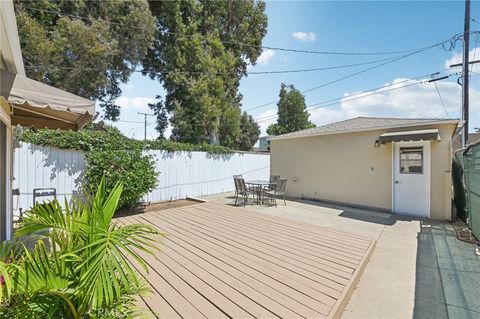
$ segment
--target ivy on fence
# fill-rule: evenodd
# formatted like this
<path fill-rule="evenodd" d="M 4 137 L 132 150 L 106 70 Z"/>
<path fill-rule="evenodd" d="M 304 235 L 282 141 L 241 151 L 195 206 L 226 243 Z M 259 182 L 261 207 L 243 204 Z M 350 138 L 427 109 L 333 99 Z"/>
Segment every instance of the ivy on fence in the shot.
<path fill-rule="evenodd" d="M 132 206 L 136 203 L 146 194 L 155 188 L 159 172 L 155 171 L 153 158 L 142 151 L 147 150 L 163 150 L 168 152 L 185 151 L 201 151 L 210 153 L 223 154 L 233 153 L 231 149 L 222 146 L 206 144 L 197 145 L 166 140 L 142 141 L 129 138 L 122 134 L 118 129 L 103 123 L 90 124 L 87 128 L 76 132 L 44 129 L 27 129 L 20 136 L 21 141 L 36 145 L 86 151 L 86 166 L 84 185 L 84 191 L 89 193 L 93 191 L 98 184 L 102 176 L 106 176 L 107 186 L 107 192 L 119 181 L 124 182 L 124 189 L 120 201 L 120 206 Z"/>
<path fill-rule="evenodd" d="M 169 152 L 184 151 L 191 152 L 200 151 L 215 154 L 227 154 L 235 152 L 227 147 L 209 144 L 196 144 L 184 143 L 168 140 L 154 140 L 142 141 L 129 138 L 122 134 L 118 129 L 108 125 L 97 123 L 79 131 L 66 131 L 43 129 L 29 129 L 23 132 L 21 139 L 22 141 L 42 146 L 50 146 L 65 149 L 70 149 L 88 151 L 95 149 L 115 149 L 130 150 L 134 149 L 151 150 L 163 150 Z"/>

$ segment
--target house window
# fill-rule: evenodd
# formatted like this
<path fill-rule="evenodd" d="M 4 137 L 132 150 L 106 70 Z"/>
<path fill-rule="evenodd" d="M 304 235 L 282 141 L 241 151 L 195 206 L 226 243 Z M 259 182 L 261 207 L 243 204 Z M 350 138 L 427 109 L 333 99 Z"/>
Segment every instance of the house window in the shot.
<path fill-rule="evenodd" d="M 423 147 L 400 147 L 400 174 L 423 174 Z"/>

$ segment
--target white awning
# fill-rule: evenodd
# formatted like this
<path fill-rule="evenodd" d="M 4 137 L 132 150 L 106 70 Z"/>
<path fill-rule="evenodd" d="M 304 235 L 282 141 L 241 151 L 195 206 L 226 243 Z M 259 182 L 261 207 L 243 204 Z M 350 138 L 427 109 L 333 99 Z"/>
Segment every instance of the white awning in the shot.
<path fill-rule="evenodd" d="M 404 131 L 390 132 L 379 135 L 379 143 L 384 144 L 390 142 L 413 141 L 440 140 L 439 131 L 438 129 L 425 129 L 427 130 Z"/>
<path fill-rule="evenodd" d="M 11 73 L 0 68 L 1 76 L 1 94 L 13 107 L 13 114 L 12 121 L 14 125 L 18 124 L 26 126 L 31 126 L 68 129 L 78 129 L 85 125 L 88 121 L 95 113 L 95 102 L 37 81 L 30 79 L 23 75 Z"/>

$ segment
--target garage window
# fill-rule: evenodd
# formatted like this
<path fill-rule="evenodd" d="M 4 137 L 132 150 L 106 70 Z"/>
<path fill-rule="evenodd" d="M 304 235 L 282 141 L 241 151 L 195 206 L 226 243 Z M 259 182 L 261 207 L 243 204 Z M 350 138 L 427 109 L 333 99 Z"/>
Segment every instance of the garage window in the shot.
<path fill-rule="evenodd" d="M 423 147 L 400 147 L 400 174 L 423 174 Z"/>

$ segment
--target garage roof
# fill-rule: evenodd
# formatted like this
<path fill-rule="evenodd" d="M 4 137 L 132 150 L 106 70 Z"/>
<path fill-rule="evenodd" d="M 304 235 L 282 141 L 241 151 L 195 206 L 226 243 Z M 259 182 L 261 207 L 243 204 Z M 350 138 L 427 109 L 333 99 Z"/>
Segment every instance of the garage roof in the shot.
<path fill-rule="evenodd" d="M 346 133 L 377 130 L 384 129 L 393 129 L 426 125 L 453 124 L 461 125 L 461 121 L 457 119 L 406 118 L 389 118 L 367 117 L 358 117 L 355 118 L 328 124 L 314 128 L 299 131 L 277 136 L 270 137 L 269 140 L 274 140 L 294 138 L 308 137 L 322 135 Z"/>

